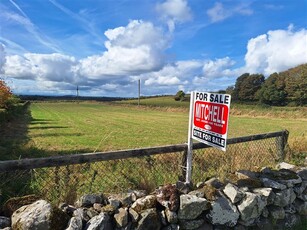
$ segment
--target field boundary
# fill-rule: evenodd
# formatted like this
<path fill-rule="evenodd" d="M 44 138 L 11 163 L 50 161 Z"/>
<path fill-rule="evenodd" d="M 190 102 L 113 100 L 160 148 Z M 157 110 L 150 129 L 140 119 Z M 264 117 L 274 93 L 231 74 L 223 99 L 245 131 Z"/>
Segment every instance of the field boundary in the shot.
<path fill-rule="evenodd" d="M 183 144 L 171 145 L 146 148 L 142 148 L 125 150 L 104 152 L 87 153 L 70 155 L 49 157 L 41 158 L 35 158 L 15 160 L 1 161 L 0 164 L 0 172 L 6 172 L 20 170 L 27 170 L 40 168 L 53 167 L 73 165 L 75 164 L 92 163 L 101 161 L 120 160 L 129 158 L 144 157 L 159 154 L 164 154 L 178 152 L 187 151 L 187 143 Z M 277 147 L 277 152 L 280 161 L 284 160 L 285 156 L 284 149 L 287 143 L 289 133 L 286 129 L 281 131 L 260 134 L 227 139 L 227 145 L 254 141 L 261 140 L 269 138 L 278 137 L 282 138 L 276 139 L 278 148 Z M 193 149 L 198 150 L 198 149 L 213 148 L 210 146 L 206 145 L 202 143 L 193 143 Z"/>

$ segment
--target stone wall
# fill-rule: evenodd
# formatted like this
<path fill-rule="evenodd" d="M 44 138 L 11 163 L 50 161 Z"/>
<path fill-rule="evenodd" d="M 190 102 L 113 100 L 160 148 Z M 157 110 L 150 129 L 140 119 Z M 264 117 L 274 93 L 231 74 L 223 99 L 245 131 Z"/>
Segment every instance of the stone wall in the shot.
<path fill-rule="evenodd" d="M 168 230 L 179 229 L 284 229 L 290 229 L 307 223 L 307 168 L 299 168 L 282 162 L 276 170 L 265 168 L 258 172 L 242 170 L 235 173 L 223 183 L 216 178 L 201 182 L 194 186 L 189 186 L 181 182 L 171 185 L 166 185 L 149 194 L 144 191 L 131 191 L 121 194 L 88 194 L 80 197 L 74 205 L 62 204 L 55 208 L 49 203 L 34 196 L 10 199 L 3 207 L 0 219 L 0 229 L 12 230 L 27 229 L 55 230 L 60 229 L 74 230 L 131 229 L 143 230 L 158 229 Z"/>

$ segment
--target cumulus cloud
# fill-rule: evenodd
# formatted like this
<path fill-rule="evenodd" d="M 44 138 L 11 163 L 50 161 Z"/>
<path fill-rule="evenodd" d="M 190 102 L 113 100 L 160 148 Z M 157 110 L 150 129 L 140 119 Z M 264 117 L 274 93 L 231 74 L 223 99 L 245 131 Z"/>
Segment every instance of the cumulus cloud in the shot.
<path fill-rule="evenodd" d="M 41 80 L 59 82 L 72 82 L 74 75 L 73 71 L 74 67 L 77 63 L 74 57 L 69 56 L 56 53 L 50 54 L 43 54 L 27 53 L 22 56 L 16 55 L 7 56 L 7 60 L 5 66 L 5 75 L 13 78 L 20 79 L 24 79 Z"/>
<path fill-rule="evenodd" d="M 204 64 L 203 69 L 203 73 L 206 78 L 210 79 L 218 77 L 233 76 L 233 72 L 230 70 L 235 63 L 236 62 L 232 60 L 228 57 L 224 57 L 226 58 L 216 59 L 215 61 L 211 60 L 206 61 Z"/>
<path fill-rule="evenodd" d="M 182 23 L 188 21 L 192 19 L 192 12 L 186 0 L 167 0 L 163 3 L 159 3 L 156 5 L 156 9 L 159 14 L 160 14 L 162 19 L 167 21 L 169 28 L 170 31 L 173 31 L 175 27 L 175 23 Z"/>
<path fill-rule="evenodd" d="M 287 30 L 278 30 L 270 31 L 266 34 L 260 35 L 256 37 L 249 40 L 247 47 L 247 52 L 245 56 L 245 70 L 252 73 L 263 73 L 266 75 L 268 75 L 275 72 L 279 72 L 300 64 L 307 63 L 307 56 L 306 52 L 307 42 L 307 29 L 302 29 L 298 31 L 294 31 L 291 24 Z"/>
<path fill-rule="evenodd" d="M 150 71 L 158 70 L 163 66 L 165 57 L 164 56 L 164 51 L 168 46 L 169 41 L 167 34 L 164 34 L 162 29 L 154 26 L 152 23 L 148 22 L 133 20 L 125 27 L 120 27 L 108 30 L 104 33 L 109 40 L 104 43 L 107 50 L 104 54 L 89 57 L 80 61 L 80 74 L 95 79 L 103 77 L 107 77 L 129 75 L 138 75 Z"/>
<path fill-rule="evenodd" d="M 207 14 L 210 19 L 211 22 L 213 23 L 217 22 L 222 21 L 236 14 L 243 15 L 249 15 L 253 14 L 253 12 L 250 8 L 248 4 L 240 4 L 234 7 L 225 7 L 222 3 L 218 2 L 217 2 L 213 7 L 207 10 Z"/>

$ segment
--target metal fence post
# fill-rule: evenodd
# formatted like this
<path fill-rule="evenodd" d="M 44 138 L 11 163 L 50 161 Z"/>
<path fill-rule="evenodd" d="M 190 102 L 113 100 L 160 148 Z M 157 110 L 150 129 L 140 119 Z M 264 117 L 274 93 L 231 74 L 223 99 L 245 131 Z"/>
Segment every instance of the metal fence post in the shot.
<path fill-rule="evenodd" d="M 285 160 L 285 147 L 286 147 L 289 134 L 289 131 L 287 130 L 283 130 L 282 134 L 281 135 L 281 136 L 276 137 L 276 142 L 278 155 L 279 157 L 279 162 L 281 162 Z"/>

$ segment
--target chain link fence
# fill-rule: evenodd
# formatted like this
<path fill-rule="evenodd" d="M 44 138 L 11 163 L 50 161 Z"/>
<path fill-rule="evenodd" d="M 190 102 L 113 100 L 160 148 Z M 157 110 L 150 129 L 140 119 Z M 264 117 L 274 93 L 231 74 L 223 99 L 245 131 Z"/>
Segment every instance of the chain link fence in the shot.
<path fill-rule="evenodd" d="M 118 193 L 136 189 L 144 190 L 151 192 L 158 186 L 185 180 L 187 145 L 177 145 L 106 153 L 84 154 L 49 158 L 29 159 L 0 162 L 0 172 L 1 204 L 10 197 L 35 194 L 54 203 L 65 202 L 72 204 L 80 195 L 92 193 Z M 222 180 L 239 169 L 257 170 L 265 166 L 273 166 L 284 157 L 283 152 L 287 137 L 287 131 L 229 139 L 226 153 L 199 143 L 194 144 L 193 158 L 192 181 L 196 183 L 214 176 Z"/>

